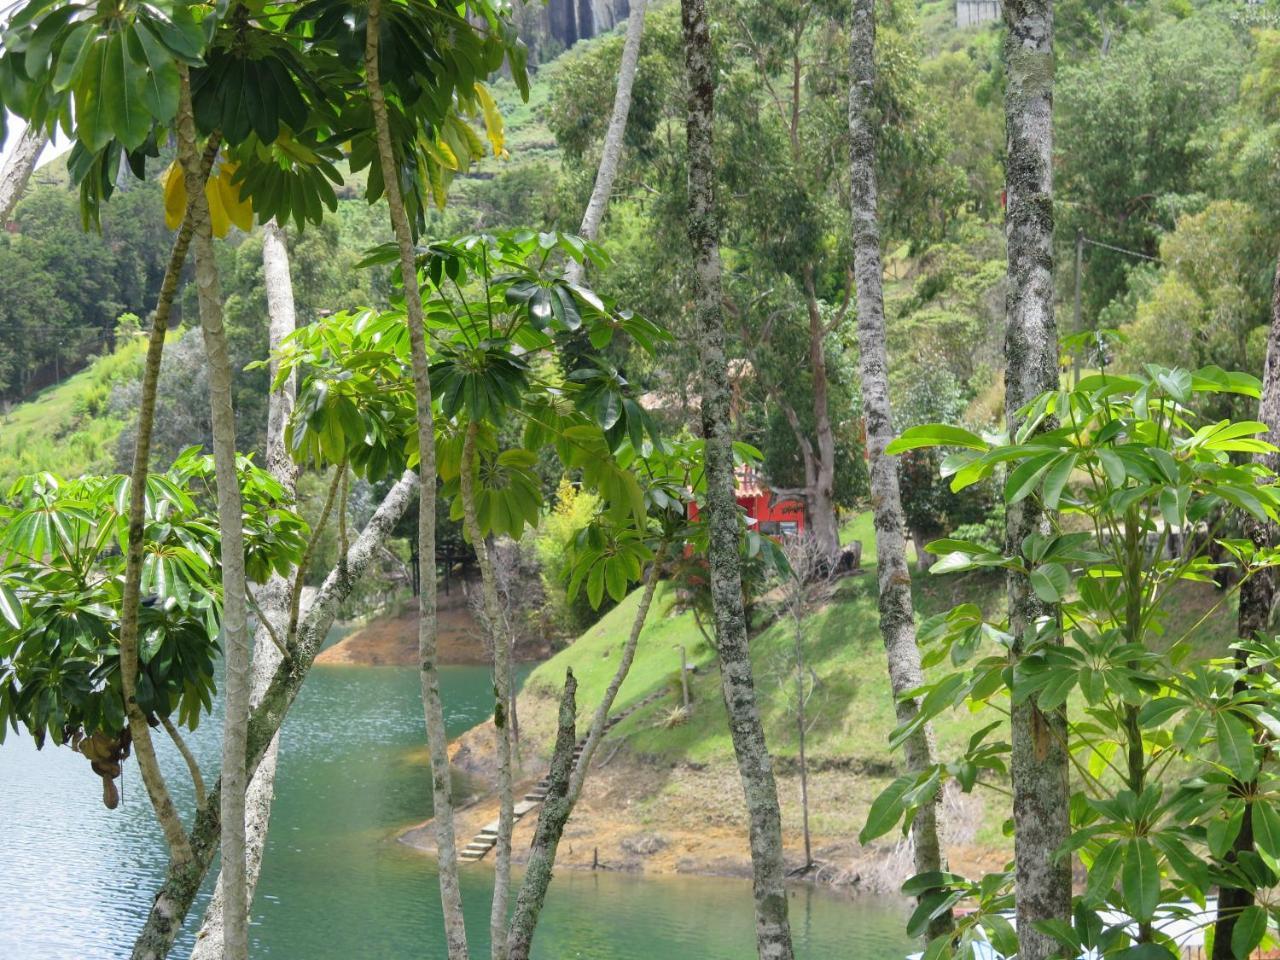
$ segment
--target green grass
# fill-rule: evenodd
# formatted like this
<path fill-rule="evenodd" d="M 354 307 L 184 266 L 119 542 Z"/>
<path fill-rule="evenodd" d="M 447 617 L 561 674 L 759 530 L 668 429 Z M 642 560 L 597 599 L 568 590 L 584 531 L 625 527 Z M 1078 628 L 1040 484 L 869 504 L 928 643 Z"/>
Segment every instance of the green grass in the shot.
<path fill-rule="evenodd" d="M 46 389 L 31 400 L 17 405 L 0 418 L 0 490 L 6 489 L 17 476 L 43 470 L 66 477 L 113 469 L 116 442 L 126 422 L 123 418 L 112 416 L 108 409 L 112 387 L 116 382 L 138 378 L 146 348 L 145 338 L 137 338 L 112 354 L 100 357 L 83 370 L 55 386 Z"/>

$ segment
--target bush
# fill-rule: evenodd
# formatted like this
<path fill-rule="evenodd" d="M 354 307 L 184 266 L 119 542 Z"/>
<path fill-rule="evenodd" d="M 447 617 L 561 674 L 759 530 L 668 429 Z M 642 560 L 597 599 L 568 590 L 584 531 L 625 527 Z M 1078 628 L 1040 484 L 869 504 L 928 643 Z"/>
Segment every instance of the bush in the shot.
<path fill-rule="evenodd" d="M 570 569 L 569 546 L 580 531 L 587 527 L 599 507 L 599 499 L 593 494 L 583 492 L 567 479 L 562 478 L 555 494 L 555 506 L 544 516 L 534 537 L 534 548 L 541 567 L 541 575 L 545 596 L 545 621 L 554 625 L 566 636 L 574 636 L 591 626 L 613 605 L 607 596 L 598 610 L 592 609 L 583 590 L 571 601 L 568 597 L 566 587 Z"/>

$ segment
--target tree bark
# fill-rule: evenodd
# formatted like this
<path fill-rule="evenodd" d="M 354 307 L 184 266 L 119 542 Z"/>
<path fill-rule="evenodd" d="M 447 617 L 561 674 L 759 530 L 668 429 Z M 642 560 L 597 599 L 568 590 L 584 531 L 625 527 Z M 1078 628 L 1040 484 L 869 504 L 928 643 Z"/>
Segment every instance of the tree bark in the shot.
<path fill-rule="evenodd" d="M 366 80 L 391 222 L 399 250 L 410 339 L 416 405 L 419 454 L 419 479 L 418 552 L 425 575 L 421 577 L 418 636 L 420 681 L 432 774 L 433 817 L 438 851 L 438 874 L 449 960 L 465 960 L 469 956 L 458 877 L 451 780 L 437 662 L 436 498 L 436 457 L 431 387 L 429 379 L 424 318 L 417 272 L 415 246 L 400 187 L 400 169 L 396 161 L 379 67 L 379 35 L 381 19 L 381 0 L 370 0 L 368 7 L 365 56 Z"/>
<path fill-rule="evenodd" d="M 35 166 L 49 139 L 47 134 L 28 125 L 21 137 L 14 151 L 0 172 L 0 227 L 9 220 L 18 202 L 25 190 Z"/>
<path fill-rule="evenodd" d="M 834 499 L 835 469 L 835 437 L 829 409 L 829 384 L 824 343 L 827 330 L 819 309 L 812 268 L 806 265 L 803 272 L 804 287 L 809 324 L 809 355 L 813 387 L 814 434 L 817 442 L 813 479 L 808 497 L 810 530 L 825 557 L 833 562 L 839 552 L 839 532 Z"/>
<path fill-rule="evenodd" d="M 1264 438 L 1274 444 L 1280 437 L 1280 258 L 1278 258 L 1273 283 L 1272 314 L 1262 381 L 1258 418 L 1268 429 Z M 1274 570 L 1261 570 L 1241 583 L 1238 614 L 1237 637 L 1250 640 L 1256 633 L 1269 630 L 1277 591 L 1277 578 Z M 1255 903 L 1256 898 L 1252 890 L 1223 886 L 1219 891 L 1212 960 L 1233 960 L 1231 939 L 1239 913 Z M 1251 796 L 1256 792 L 1257 782 L 1234 781 L 1233 786 L 1245 799 L 1242 824 L 1228 858 L 1233 861 L 1254 850 Z M 1265 549 L 1276 545 L 1278 531 L 1275 524 L 1245 516 L 1244 531 L 1256 548 Z M 1280 454 L 1266 453 L 1254 455 L 1257 461 L 1273 472 L 1280 468 Z M 1236 652 L 1236 668 L 1244 670 L 1247 666 L 1247 654 Z M 1236 690 L 1243 690 L 1246 685 L 1239 680 Z"/>
<path fill-rule="evenodd" d="M 920 686 L 924 679 L 915 631 L 912 586 L 906 555 L 905 523 L 896 461 L 884 452 L 894 433 L 889 391 L 887 341 L 883 293 L 883 271 L 877 201 L 875 113 L 872 96 L 876 78 L 874 0 L 853 0 L 850 49 L 851 79 L 849 94 L 850 155 L 852 174 L 852 211 L 862 403 L 866 427 L 866 445 L 870 461 L 870 484 L 876 547 L 880 629 L 883 637 L 898 724 L 909 724 L 919 712 L 919 699 L 902 695 Z M 947 869 L 938 828 L 939 796 L 919 810 L 912 826 L 914 866 L 916 874 Z M 932 730 L 926 725 L 904 743 L 908 771 L 918 774 L 935 764 Z M 950 910 L 932 921 L 926 933 L 930 940 L 954 928 Z"/>
<path fill-rule="evenodd" d="M 730 392 L 725 345 L 718 224 L 715 215 L 713 136 L 715 72 L 705 0 L 682 0 L 682 21 L 688 89 L 687 119 L 688 169 L 688 233 L 695 265 L 694 307 L 702 348 L 702 405 L 707 483 L 707 512 L 711 588 L 723 693 L 749 817 L 757 944 L 760 960 L 792 960 L 793 954 L 785 888 L 780 814 L 776 784 L 757 706 L 748 643 L 739 558 L 739 521 L 734 494 L 735 483 L 730 422 Z"/>
<path fill-rule="evenodd" d="M 277 353 L 286 337 L 296 330 L 296 316 L 285 232 L 273 219 L 263 227 L 263 267 L 269 319 L 268 363 L 270 383 L 274 383 L 278 368 Z M 251 698 L 251 705 L 257 708 L 282 657 L 271 635 L 287 637 L 291 606 L 291 577 L 273 574 L 260 592 L 258 602 L 260 614 L 267 622 L 259 624 L 255 633 Z M 251 780 L 245 802 L 246 858 L 246 888 L 250 903 L 259 877 L 270 818 L 278 754 L 279 734 L 272 739 Z M 269 472 L 284 487 L 290 500 L 296 496 L 298 469 L 289 454 L 284 435 L 296 401 L 296 373 L 292 373 L 269 397 L 266 442 L 266 465 Z M 192 960 L 221 960 L 223 953 L 223 904 L 219 882 L 209 905 L 191 955 Z"/>
<path fill-rule="evenodd" d="M 528 960 L 534 933 L 552 876 L 558 845 L 573 807 L 570 780 L 574 767 L 573 757 L 576 741 L 576 680 L 571 669 L 567 669 L 564 689 L 559 709 L 557 736 L 548 778 L 548 792 L 540 811 L 528 862 L 511 921 L 509 935 L 506 940 L 506 954 L 510 960 Z"/>
<path fill-rule="evenodd" d="M 1006 419 L 1011 433 L 1019 426 L 1017 411 L 1039 394 L 1059 387 L 1056 328 L 1053 310 L 1053 220 L 1052 165 L 1053 24 L 1050 0 L 1005 0 L 1004 14 L 1008 32 L 1005 43 L 1007 157 L 1006 161 L 1008 284 L 1005 352 Z M 1065 708 L 1044 714 L 1032 699 L 1012 710 L 1011 726 L 1016 905 L 1021 960 L 1046 960 L 1059 950 L 1055 939 L 1035 926 L 1045 920 L 1069 921 L 1071 904 L 1071 873 L 1069 857 L 1054 857 L 1069 835 L 1069 795 Z M 1036 598 L 1026 577 L 1011 573 L 1008 578 L 1010 632 L 1016 637 L 1011 658 L 1020 656 L 1028 632 L 1052 610 Z M 1043 525 L 1043 518 L 1031 498 L 1007 507 L 1007 550 L 1018 551 L 1023 538 Z"/>
<path fill-rule="evenodd" d="M 183 69 L 178 122 L 178 151 L 183 168 L 192 222 L 196 289 L 208 371 L 223 592 L 224 706 L 221 809 L 223 827 L 221 891 L 224 903 L 224 960 L 248 960 L 248 901 L 246 879 L 244 816 L 247 781 L 245 748 L 250 696 L 250 651 L 247 624 L 242 505 L 237 471 L 231 364 L 223 320 L 222 301 L 214 249 L 210 213 L 199 166 L 200 157 L 187 74 Z"/>
<path fill-rule="evenodd" d="M 481 576 L 482 598 L 482 626 L 493 645 L 495 700 L 495 749 L 498 767 L 499 823 L 495 854 L 495 877 L 490 922 L 492 960 L 503 960 L 506 953 L 508 923 L 507 906 L 509 895 L 512 835 L 514 828 L 514 801 L 512 779 L 512 752 L 509 710 L 511 695 L 510 647 L 504 629 L 505 620 L 498 595 L 490 545 L 482 534 L 478 524 L 474 486 L 476 463 L 476 440 L 478 425 L 474 422 L 467 424 L 461 460 L 460 493 L 463 502 L 465 531 L 475 552 Z"/>
<path fill-rule="evenodd" d="M 407 470 L 384 498 L 372 518 L 348 551 L 345 568 L 336 565 L 329 573 L 298 628 L 296 638 L 290 646 L 290 657 L 278 666 L 259 703 L 249 717 L 247 744 L 247 769 L 254 773 L 288 713 L 340 608 L 372 560 L 377 555 L 403 515 L 419 484 L 417 475 Z M 145 923 L 136 940 L 132 954 L 133 960 L 165 960 L 218 849 L 221 818 L 219 796 L 224 785 L 220 779 L 211 790 L 207 802 L 198 812 L 190 835 L 193 856 L 186 861 L 171 860 Z"/>
<path fill-rule="evenodd" d="M 648 0 L 631 0 L 624 43 L 620 62 L 613 109 L 602 147 L 602 153 L 591 195 L 578 232 L 581 236 L 592 241 L 596 240 L 605 214 L 619 167 L 625 130 L 630 110 L 634 80 L 636 75 Z M 571 260 L 566 273 L 572 282 L 581 282 L 584 272 L 583 265 Z"/>
<path fill-rule="evenodd" d="M 139 603 L 145 533 L 145 503 L 159 374 L 170 316 L 193 233 L 193 222 L 190 204 L 175 238 L 151 321 L 144 367 L 133 462 L 131 467 L 125 578 L 122 593 L 119 641 L 122 689 L 135 754 L 138 759 L 141 776 L 167 842 L 171 858 L 180 861 L 190 859 L 191 852 L 186 833 L 158 765 L 148 722 L 136 704 L 136 682 L 138 671 Z M 206 179 L 218 145 L 212 138 L 200 165 L 201 183 Z"/>

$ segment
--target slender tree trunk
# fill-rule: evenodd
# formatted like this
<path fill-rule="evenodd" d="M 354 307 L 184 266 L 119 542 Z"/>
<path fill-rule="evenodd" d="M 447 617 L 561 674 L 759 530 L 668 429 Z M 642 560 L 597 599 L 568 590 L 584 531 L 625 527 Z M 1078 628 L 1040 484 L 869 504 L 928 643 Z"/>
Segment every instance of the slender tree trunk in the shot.
<path fill-rule="evenodd" d="M 687 134 L 688 148 L 688 230 L 695 266 L 695 311 L 702 342 L 702 404 L 707 482 L 710 576 L 723 693 L 749 817 L 758 954 L 762 960 L 792 960 L 793 954 L 785 888 L 781 824 L 776 784 L 757 706 L 748 643 L 739 558 L 739 523 L 734 487 L 729 385 L 722 306 L 719 238 L 714 195 L 714 161 L 712 143 L 715 84 L 715 71 L 705 0 L 682 0 L 682 20 L 688 88 Z"/>
<path fill-rule="evenodd" d="M 514 806 L 509 708 L 511 696 L 509 648 L 503 627 L 504 620 L 498 595 L 490 547 L 478 524 L 474 486 L 476 466 L 476 438 L 478 425 L 473 422 L 467 425 L 463 448 L 460 478 L 460 495 L 463 501 L 465 531 L 475 551 L 481 576 L 483 627 L 493 646 L 495 687 L 495 750 L 498 766 L 499 820 L 495 857 L 495 884 L 491 909 L 490 928 L 493 960 L 504 960 L 506 949 L 508 923 L 507 914 L 511 859 L 511 839 L 514 828 Z"/>
<path fill-rule="evenodd" d="M 852 211 L 861 385 L 877 555 L 880 625 L 899 725 L 911 722 L 919 711 L 919 698 L 901 696 L 924 682 L 920 654 L 916 640 L 911 576 L 907 565 L 905 526 L 896 461 L 884 452 L 894 433 L 889 391 L 887 343 L 882 282 L 883 271 L 877 203 L 875 118 L 872 93 L 876 81 L 874 0 L 853 0 L 851 29 L 849 115 L 852 180 Z M 938 800 L 921 808 L 912 826 L 914 867 L 917 874 L 947 868 L 938 829 Z M 917 774 L 935 764 L 932 730 L 926 725 L 904 744 L 908 770 Z M 933 921 L 926 933 L 930 939 L 953 929 L 950 910 Z"/>
<path fill-rule="evenodd" d="M 263 227 L 263 267 L 269 317 L 269 378 L 274 384 L 278 366 L 276 354 L 282 343 L 297 327 L 285 232 L 273 219 Z M 292 577 L 273 574 L 257 596 L 260 615 L 266 622 L 259 624 L 255 633 L 251 705 L 257 708 L 282 658 L 271 634 L 286 638 L 290 618 Z M 250 782 L 246 800 L 246 886 L 250 903 L 259 877 L 270 819 L 279 743 L 278 733 L 271 741 Z M 271 475 L 284 487 L 290 500 L 295 497 L 298 469 L 289 454 L 284 436 L 296 399 L 296 374 L 292 374 L 269 396 L 265 462 Z M 220 960 L 223 954 L 222 898 L 220 882 L 208 907 L 191 956 L 193 960 Z"/>
<path fill-rule="evenodd" d="M 48 135 L 28 124 L 14 151 L 0 172 L 0 228 L 9 220 L 28 183 L 37 161 L 48 142 Z"/>
<path fill-rule="evenodd" d="M 659 547 L 647 573 L 644 589 L 615 673 L 596 709 L 580 759 L 573 771 L 568 793 L 570 812 L 578 800 L 594 754 L 603 736 L 609 714 L 620 688 L 629 672 L 656 590 L 667 547 L 665 540 Z"/>
<path fill-rule="evenodd" d="M 1052 94 L 1054 69 L 1051 0 L 1005 0 L 1004 13 L 1008 32 L 1005 49 L 1006 71 L 1008 300 L 1005 350 L 1006 419 L 1011 433 L 1018 425 L 1018 410 L 1039 394 L 1059 387 L 1056 329 L 1053 308 Z M 1054 857 L 1069 835 L 1069 795 L 1065 709 L 1042 713 L 1033 698 L 1012 709 L 1011 727 L 1016 906 L 1020 960 L 1045 960 L 1058 952 L 1056 940 L 1036 927 L 1041 920 L 1070 920 L 1071 872 L 1069 857 Z M 1008 579 L 1010 630 L 1016 639 L 1011 658 L 1020 657 L 1024 636 L 1050 609 L 1036 598 L 1026 577 L 1011 573 Z M 1007 508 L 1007 549 L 1017 551 L 1025 537 L 1042 526 L 1043 518 L 1030 498 Z"/>
<path fill-rule="evenodd" d="M 794 619 L 794 650 L 796 669 L 796 685 L 797 711 L 796 715 L 802 820 L 802 830 L 804 850 L 804 870 L 806 871 L 813 866 L 809 817 L 808 774 L 807 767 L 806 738 L 807 727 L 805 683 L 805 665 L 803 635 L 803 617 L 797 606 L 798 615 Z M 796 590 L 804 591 L 804 585 L 797 583 Z"/>
<path fill-rule="evenodd" d="M 249 721 L 247 743 L 247 769 L 255 772 L 291 707 L 338 612 L 374 556 L 378 555 L 417 491 L 418 476 L 407 470 L 383 499 L 372 518 L 348 550 L 345 567 L 334 565 L 302 620 L 290 648 L 290 657 L 279 665 Z M 134 944 L 132 960 L 165 960 L 219 848 L 221 816 L 220 795 L 223 785 L 221 779 L 210 791 L 208 800 L 198 812 L 191 833 L 192 858 L 184 861 L 171 860 L 146 921 Z"/>
<path fill-rule="evenodd" d="M 133 461 L 131 469 L 125 580 L 122 593 L 120 634 L 121 680 L 130 730 L 144 785 L 165 835 L 171 857 L 178 861 L 190 860 L 191 852 L 186 833 L 158 765 L 148 722 L 136 704 L 136 683 L 138 672 L 139 603 L 145 532 L 145 494 L 149 467 L 158 382 L 170 315 L 193 233 L 193 221 L 190 206 L 175 238 L 155 308 L 152 314 L 144 370 Z M 217 146 L 214 141 L 207 149 L 200 166 L 201 181 L 206 180 Z"/>
<path fill-rule="evenodd" d="M 247 625 L 242 508 L 237 470 L 231 364 L 223 322 L 222 303 L 209 210 L 199 166 L 200 158 L 188 79 L 184 69 L 178 127 L 179 150 L 193 226 L 196 289 L 208 370 L 223 592 L 224 708 L 222 763 L 222 880 L 220 886 L 224 903 L 224 960 L 248 960 L 248 901 L 246 880 L 244 814 L 247 783 L 245 747 L 250 695 L 250 651 Z"/>
<path fill-rule="evenodd" d="M 1263 376 L 1258 418 L 1268 429 L 1265 439 L 1275 444 L 1280 437 L 1280 259 L 1278 259 L 1273 284 L 1272 313 Z M 1277 591 L 1277 579 L 1274 570 L 1263 570 L 1245 580 L 1240 589 L 1237 637 L 1251 640 L 1257 633 L 1269 630 Z M 1233 960 L 1231 942 L 1236 920 L 1241 911 L 1255 903 L 1254 892 L 1243 888 L 1221 887 L 1219 891 L 1212 960 Z M 1232 788 L 1245 798 L 1242 825 L 1228 858 L 1233 861 L 1254 850 L 1253 803 L 1249 798 L 1256 792 L 1257 782 L 1234 781 Z M 1257 549 L 1268 549 L 1276 544 L 1278 531 L 1275 524 L 1246 516 L 1244 523 L 1246 533 Z M 1280 468 L 1280 454 L 1256 454 L 1255 459 L 1273 472 Z M 1236 653 L 1237 669 L 1247 668 L 1247 654 Z M 1242 679 L 1236 686 L 1239 691 L 1246 686 Z"/>
<path fill-rule="evenodd" d="M 629 11 L 627 27 L 620 64 L 612 113 L 603 144 L 601 158 L 593 188 L 579 231 L 584 238 L 595 241 L 605 214 L 619 167 L 625 130 L 629 114 L 635 77 L 637 70 L 648 0 L 632 0 Z M 581 282 L 584 270 L 581 264 L 571 260 L 567 274 L 573 282 Z"/>
<path fill-rule="evenodd" d="M 547 796 L 540 811 L 529 859 L 510 924 L 510 931 L 506 941 L 506 954 L 510 960 L 528 960 L 533 937 L 551 880 L 558 846 L 574 803 L 570 793 L 570 779 L 574 766 L 573 758 L 576 740 L 576 680 L 571 669 L 566 671 L 565 685 L 559 709 L 557 737 L 548 778 Z"/>
<path fill-rule="evenodd" d="M 438 873 L 449 960 L 465 960 L 469 956 L 458 877 L 451 780 L 437 663 L 436 501 L 436 458 L 431 388 L 429 379 L 425 328 L 413 238 L 400 189 L 400 167 L 396 161 L 379 67 L 379 40 L 382 0 L 369 0 L 366 36 L 365 65 L 370 104 L 375 124 L 379 157 L 393 229 L 399 249 L 410 338 L 418 424 L 419 476 L 418 551 L 423 572 L 419 597 L 419 659 L 420 681 L 432 774 L 433 817 L 438 851 Z"/>
<path fill-rule="evenodd" d="M 813 386 L 812 398 L 816 441 L 815 474 L 809 496 L 809 529 L 828 561 L 834 561 L 839 551 L 839 532 L 834 497 L 835 471 L 835 441 L 829 406 L 829 382 L 824 345 L 826 330 L 819 309 L 812 268 L 806 265 L 803 276 L 809 325 L 809 355 Z"/>

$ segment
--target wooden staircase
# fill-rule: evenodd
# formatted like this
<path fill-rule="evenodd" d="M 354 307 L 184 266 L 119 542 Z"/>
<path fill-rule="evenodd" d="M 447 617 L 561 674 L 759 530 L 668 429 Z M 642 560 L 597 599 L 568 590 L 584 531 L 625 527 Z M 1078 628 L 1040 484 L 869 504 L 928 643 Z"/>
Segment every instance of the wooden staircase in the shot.
<path fill-rule="evenodd" d="M 499 821 L 495 819 L 483 827 L 459 853 L 459 860 L 463 862 L 476 862 L 482 859 L 497 845 Z M 548 772 L 513 807 L 514 822 L 518 823 L 521 819 L 539 807 L 546 799 L 550 785 Z M 632 705 L 625 710 L 610 717 L 604 727 L 602 738 L 627 717 L 663 697 L 669 692 L 665 689 L 660 689 Z M 573 770 L 577 769 L 586 746 L 587 738 L 583 737 L 576 742 L 573 755 Z"/>

